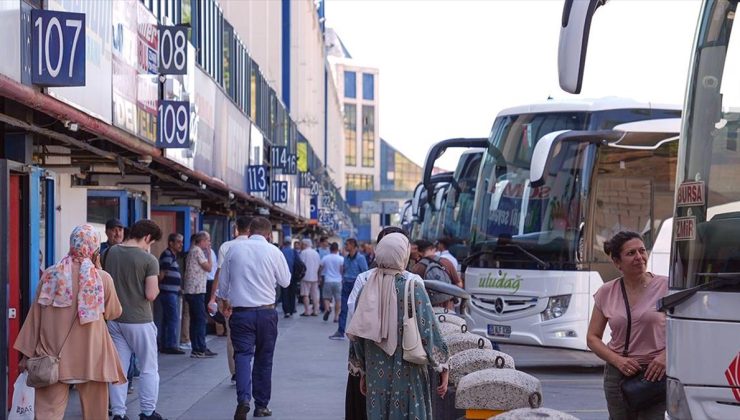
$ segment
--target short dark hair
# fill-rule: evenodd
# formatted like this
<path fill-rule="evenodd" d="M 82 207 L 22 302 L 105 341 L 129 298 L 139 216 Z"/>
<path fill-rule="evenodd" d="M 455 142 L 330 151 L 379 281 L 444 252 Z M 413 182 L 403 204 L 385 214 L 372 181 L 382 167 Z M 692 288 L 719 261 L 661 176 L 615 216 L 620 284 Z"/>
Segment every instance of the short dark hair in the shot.
<path fill-rule="evenodd" d="M 139 240 L 145 238 L 148 234 L 152 241 L 159 241 L 162 237 L 162 232 L 160 228 L 154 221 L 147 219 L 143 219 L 136 222 L 130 229 L 129 235 L 131 239 Z"/>
<path fill-rule="evenodd" d="M 272 224 L 268 219 L 259 216 L 252 219 L 249 225 L 249 231 L 254 234 L 261 234 L 265 236 L 269 236 L 272 231 Z"/>
<path fill-rule="evenodd" d="M 319 242 L 321 242 L 328 241 L 328 237 L 324 236 L 321 236 L 319 240 Z"/>
<path fill-rule="evenodd" d="M 339 248 L 339 247 L 338 243 L 334 242 L 330 244 L 330 252 L 335 253 L 333 252 L 338 252 Z"/>
<path fill-rule="evenodd" d="M 618 261 L 621 259 L 620 255 L 623 245 L 628 241 L 634 239 L 639 239 L 644 242 L 643 237 L 639 233 L 631 231 L 621 231 L 616 234 L 610 239 L 604 242 L 603 248 L 605 253 L 609 256 L 614 260 Z"/>
<path fill-rule="evenodd" d="M 177 233 L 170 233 L 168 236 L 168 244 L 173 242 L 177 242 L 178 239 L 184 239 L 182 234 Z"/>
<path fill-rule="evenodd" d="M 423 239 L 419 239 L 419 240 L 414 241 L 414 243 L 417 247 L 420 252 L 426 251 L 427 249 L 435 247 L 433 243 L 427 240 Z"/>
<path fill-rule="evenodd" d="M 357 240 L 353 238 L 348 238 L 345 242 L 346 245 L 350 245 L 350 244 L 357 248 L 358 245 Z"/>
<path fill-rule="evenodd" d="M 400 233 L 407 237 L 408 239 L 408 235 L 406 231 L 400 227 L 394 226 L 388 226 L 380 231 L 377 237 L 376 242 L 377 243 L 379 243 L 383 237 L 389 234 L 394 233 Z"/>
<path fill-rule="evenodd" d="M 251 218 L 247 216 L 242 216 L 238 218 L 237 217 L 236 224 L 237 230 L 241 233 L 245 233 L 249 230 L 251 222 Z"/>
<path fill-rule="evenodd" d="M 453 244 L 453 240 L 450 238 L 446 237 L 442 237 L 437 240 L 437 244 L 439 244 L 443 245 L 445 249 L 449 249 L 452 244 Z"/>

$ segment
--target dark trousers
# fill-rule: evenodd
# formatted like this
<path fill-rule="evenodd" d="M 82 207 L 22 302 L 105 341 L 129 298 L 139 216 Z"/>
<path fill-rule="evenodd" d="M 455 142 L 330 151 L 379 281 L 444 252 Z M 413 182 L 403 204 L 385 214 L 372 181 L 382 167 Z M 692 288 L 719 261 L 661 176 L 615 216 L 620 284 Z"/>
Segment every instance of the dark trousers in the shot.
<path fill-rule="evenodd" d="M 189 328 L 192 352 L 204 352 L 206 349 L 206 316 L 204 299 L 205 301 L 205 293 L 199 294 L 186 294 L 185 298 L 188 304 L 190 317 L 190 324 Z"/>
<path fill-rule="evenodd" d="M 296 313 L 296 302 L 295 289 L 291 284 L 287 287 L 281 287 L 281 295 L 283 314 L 291 314 Z"/>
<path fill-rule="evenodd" d="M 255 311 L 233 312 L 229 322 L 232 343 L 234 348 L 234 358 L 236 370 L 237 403 L 249 403 L 253 395 L 255 402 L 255 407 L 268 407 L 271 395 L 271 379 L 274 350 L 278 333 L 277 324 L 278 317 L 276 309 L 264 309 Z M 254 359 L 254 364 L 252 367 L 252 359 Z"/>
<path fill-rule="evenodd" d="M 159 295 L 158 298 L 162 311 L 161 333 L 162 341 L 162 348 L 169 349 L 176 349 L 178 346 L 178 340 L 177 331 L 180 320 L 178 309 L 178 293 L 166 291 L 162 291 Z"/>
<path fill-rule="evenodd" d="M 366 397 L 360 392 L 360 375 L 355 376 L 349 373 L 346 389 L 345 402 L 345 420 L 367 420 L 366 403 Z"/>
<path fill-rule="evenodd" d="M 351 293 L 354 287 L 354 280 L 348 280 L 342 280 L 341 305 L 341 312 L 339 317 L 339 321 L 338 332 L 342 334 L 345 333 L 347 317 L 348 309 L 348 300 Z"/>

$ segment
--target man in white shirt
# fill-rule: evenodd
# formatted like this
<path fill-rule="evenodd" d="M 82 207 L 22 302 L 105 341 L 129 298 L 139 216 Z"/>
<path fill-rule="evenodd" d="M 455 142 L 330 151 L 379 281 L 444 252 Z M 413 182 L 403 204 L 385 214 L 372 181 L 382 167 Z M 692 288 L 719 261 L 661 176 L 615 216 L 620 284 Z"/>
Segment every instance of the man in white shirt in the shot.
<path fill-rule="evenodd" d="M 234 350 L 230 334 L 229 320 L 231 315 L 231 308 L 228 308 L 218 292 L 220 270 L 226 255 L 231 247 L 235 244 L 248 239 L 249 237 L 249 226 L 252 219 L 243 215 L 236 220 L 234 239 L 223 243 L 219 249 L 217 260 L 217 269 L 215 273 L 208 304 L 209 311 L 214 312 L 209 308 L 213 308 L 215 304 L 217 308 L 224 316 L 227 339 L 227 358 L 232 384 L 236 384 L 236 371 L 234 359 Z"/>
<path fill-rule="evenodd" d="M 321 261 L 318 252 L 314 249 L 311 239 L 303 239 L 303 249 L 299 255 L 306 267 L 306 273 L 301 281 L 300 292 L 304 306 L 304 313 L 300 316 L 318 316 L 320 299 L 319 294 L 319 273 Z M 309 299 L 314 304 L 311 312 L 309 308 Z"/>
<path fill-rule="evenodd" d="M 233 244 L 222 261 L 219 278 L 219 295 L 226 301 L 232 312 L 230 319 L 231 337 L 235 352 L 237 399 L 238 403 L 234 417 L 235 420 L 246 420 L 252 394 L 255 400 L 254 417 L 266 417 L 272 414 L 268 407 L 271 394 L 271 378 L 274 349 L 278 331 L 277 326 L 278 317 L 275 309 L 276 293 L 276 286 L 287 287 L 290 283 L 291 274 L 285 258 L 281 251 L 266 239 L 271 237 L 272 226 L 270 221 L 262 217 L 255 217 L 249 225 L 250 238 Z"/>
<path fill-rule="evenodd" d="M 330 253 L 322 258 L 321 262 L 321 266 L 324 278 L 323 290 L 324 306 L 326 309 L 322 320 L 327 321 L 331 312 L 331 308 L 330 304 L 332 299 L 334 300 L 334 322 L 338 322 L 341 305 L 341 300 L 342 278 L 344 262 L 344 258 L 338 253 L 339 247 L 337 243 L 332 243 L 329 248 Z"/>

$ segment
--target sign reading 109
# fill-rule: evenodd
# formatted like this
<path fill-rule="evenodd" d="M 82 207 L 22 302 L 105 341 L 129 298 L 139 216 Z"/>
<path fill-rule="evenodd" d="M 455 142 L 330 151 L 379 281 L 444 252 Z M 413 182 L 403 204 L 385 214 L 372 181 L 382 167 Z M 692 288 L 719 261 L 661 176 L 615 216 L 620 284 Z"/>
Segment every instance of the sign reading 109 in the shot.
<path fill-rule="evenodd" d="M 32 9 L 31 14 L 33 29 L 31 38 L 31 51 L 32 59 L 31 80 L 33 84 L 45 86 L 85 86 L 85 80 L 86 49 L 85 34 L 85 14 Z"/>
<path fill-rule="evenodd" d="M 190 118 L 190 103 L 186 101 L 160 101 L 158 112 L 158 130 L 156 146 L 162 148 L 189 148 L 190 144 L 189 138 Z"/>

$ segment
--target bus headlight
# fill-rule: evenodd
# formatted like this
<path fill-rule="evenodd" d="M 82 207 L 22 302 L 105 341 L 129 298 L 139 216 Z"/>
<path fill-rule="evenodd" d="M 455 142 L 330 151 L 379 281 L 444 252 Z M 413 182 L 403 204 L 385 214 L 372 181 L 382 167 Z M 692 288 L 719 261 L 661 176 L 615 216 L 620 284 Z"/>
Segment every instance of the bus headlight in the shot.
<path fill-rule="evenodd" d="M 553 319 L 558 318 L 564 315 L 570 303 L 571 295 L 561 295 L 559 296 L 550 297 L 548 303 L 547 308 L 541 313 L 541 317 L 543 321 L 545 321 Z"/>
<path fill-rule="evenodd" d="M 684 390 L 683 384 L 678 380 L 671 378 L 667 378 L 666 389 L 667 398 L 666 407 L 668 418 L 672 420 L 692 420 L 692 418 Z"/>

